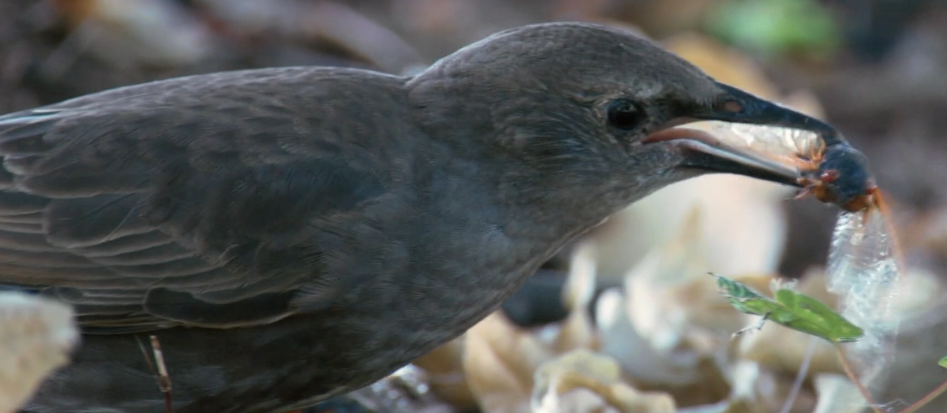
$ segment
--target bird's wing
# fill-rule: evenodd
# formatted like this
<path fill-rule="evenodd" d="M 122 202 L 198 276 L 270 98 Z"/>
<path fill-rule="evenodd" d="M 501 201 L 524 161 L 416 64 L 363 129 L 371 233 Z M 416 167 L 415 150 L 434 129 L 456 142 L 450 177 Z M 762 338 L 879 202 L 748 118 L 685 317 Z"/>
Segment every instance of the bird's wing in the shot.
<path fill-rule="evenodd" d="M 320 73 L 298 68 L 233 73 L 154 83 L 97 94 L 38 109 L 0 116 L 0 283 L 0 287 L 25 289 L 55 296 L 75 306 L 80 322 L 87 331 L 113 333 L 188 325 L 225 328 L 270 321 L 300 310 L 293 300 L 299 289 L 333 288 L 330 281 L 319 279 L 323 247 L 313 240 L 314 222 L 358 213 L 360 206 L 386 192 L 388 183 L 369 147 L 373 142 L 364 129 L 390 113 L 356 113 L 355 125 L 343 126 L 339 117 L 365 94 L 376 100 L 399 99 L 387 78 L 376 79 L 365 73 Z M 398 108 L 399 102 L 380 102 Z"/>

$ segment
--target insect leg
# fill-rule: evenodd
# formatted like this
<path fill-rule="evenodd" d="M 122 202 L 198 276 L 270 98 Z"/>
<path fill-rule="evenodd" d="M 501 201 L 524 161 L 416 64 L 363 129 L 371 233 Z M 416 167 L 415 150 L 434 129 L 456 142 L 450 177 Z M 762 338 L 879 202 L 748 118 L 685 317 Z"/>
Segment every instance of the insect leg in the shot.
<path fill-rule="evenodd" d="M 752 326 L 746 327 L 735 332 L 731 335 L 731 339 L 733 339 L 740 335 L 752 330 L 756 330 L 757 331 L 761 330 L 764 325 L 768 319 L 771 313 L 769 312 L 763 314 L 758 323 Z"/>
<path fill-rule="evenodd" d="M 795 200 L 800 200 L 808 196 L 812 193 L 810 188 L 806 187 L 801 189 L 794 195 L 792 199 Z"/>

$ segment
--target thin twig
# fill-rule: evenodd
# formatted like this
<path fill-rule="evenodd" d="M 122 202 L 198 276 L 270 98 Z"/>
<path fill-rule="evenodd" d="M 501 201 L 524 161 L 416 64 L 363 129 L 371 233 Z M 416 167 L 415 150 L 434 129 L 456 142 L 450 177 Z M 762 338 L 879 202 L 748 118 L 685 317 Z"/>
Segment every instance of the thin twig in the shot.
<path fill-rule="evenodd" d="M 947 381 L 945 381 L 932 391 L 916 402 L 897 413 L 912 413 L 916 411 L 940 395 L 947 390 Z"/>
<path fill-rule="evenodd" d="M 145 347 L 143 342 L 141 341 L 140 336 L 136 335 L 135 338 L 140 349 L 142 353 L 144 359 L 150 371 L 157 377 L 157 372 L 153 363 Z"/>
<path fill-rule="evenodd" d="M 835 343 L 835 346 L 838 357 L 845 373 L 858 389 L 869 404 L 869 407 L 876 413 L 884 413 L 877 407 L 878 403 L 875 401 L 870 392 L 861 382 L 855 374 L 851 364 L 848 362 L 840 343 Z"/>
<path fill-rule="evenodd" d="M 806 353 L 798 371 L 792 387 L 789 394 L 780 411 L 780 413 L 789 413 L 792 408 L 804 382 L 817 347 L 817 340 L 819 339 L 814 336 L 809 336 L 809 340 Z"/>
<path fill-rule="evenodd" d="M 157 366 L 159 381 L 159 387 L 165 398 L 165 407 L 166 413 L 173 413 L 173 407 L 171 395 L 171 391 L 172 387 L 164 359 L 159 340 L 155 335 L 151 335 L 150 339 L 155 360 Z"/>

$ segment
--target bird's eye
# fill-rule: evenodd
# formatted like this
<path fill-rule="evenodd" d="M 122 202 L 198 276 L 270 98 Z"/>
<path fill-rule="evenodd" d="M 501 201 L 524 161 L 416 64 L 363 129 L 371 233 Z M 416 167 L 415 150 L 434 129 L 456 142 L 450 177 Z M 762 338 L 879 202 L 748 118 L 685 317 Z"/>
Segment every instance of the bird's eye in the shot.
<path fill-rule="evenodd" d="M 637 107 L 632 101 L 625 99 L 617 99 L 609 103 L 607 110 L 607 118 L 610 125 L 619 129 L 626 130 L 632 129 L 639 125 L 644 118 L 644 112 Z"/>

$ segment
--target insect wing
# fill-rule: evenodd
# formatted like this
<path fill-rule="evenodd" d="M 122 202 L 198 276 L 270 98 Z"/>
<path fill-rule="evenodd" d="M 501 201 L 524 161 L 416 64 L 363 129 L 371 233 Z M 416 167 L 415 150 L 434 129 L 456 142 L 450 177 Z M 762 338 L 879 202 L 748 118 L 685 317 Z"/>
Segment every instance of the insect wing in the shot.
<path fill-rule="evenodd" d="M 895 336 L 898 328 L 898 317 L 893 308 L 900 273 L 894 234 L 889 223 L 886 211 L 879 208 L 871 208 L 857 213 L 844 212 L 839 216 L 831 242 L 827 270 L 829 291 L 839 296 L 841 314 L 850 321 L 864 330 L 864 337 L 853 344 L 849 354 L 866 367 L 863 380 L 872 381 L 892 361 L 894 350 L 885 344 L 886 338 Z"/>
<path fill-rule="evenodd" d="M 790 167 L 802 170 L 815 170 L 818 166 L 818 160 L 825 148 L 822 138 L 812 132 L 772 126 L 732 123 L 715 122 L 711 129 L 712 133 L 724 145 L 739 149 L 741 153 L 754 154 L 765 160 L 769 160 Z"/>
<path fill-rule="evenodd" d="M 843 311 L 857 317 L 857 322 L 868 328 L 880 329 L 892 319 L 897 319 L 891 308 L 895 297 L 899 271 L 894 244 L 894 234 L 890 233 L 885 216 L 876 209 L 854 213 L 844 212 L 839 216 L 832 239 L 827 270 L 829 279 L 828 284 L 829 290 L 844 297 Z"/>

